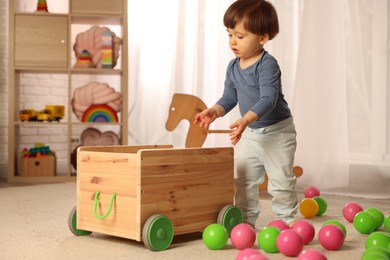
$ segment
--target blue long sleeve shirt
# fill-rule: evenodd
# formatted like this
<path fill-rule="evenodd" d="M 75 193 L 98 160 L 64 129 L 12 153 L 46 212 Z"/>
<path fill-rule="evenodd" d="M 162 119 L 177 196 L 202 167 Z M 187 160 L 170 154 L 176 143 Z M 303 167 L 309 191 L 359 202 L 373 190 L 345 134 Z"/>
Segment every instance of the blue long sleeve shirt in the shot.
<path fill-rule="evenodd" d="M 278 64 L 275 58 L 265 51 L 256 63 L 244 69 L 240 68 L 238 57 L 234 59 L 228 64 L 225 82 L 223 95 L 216 103 L 223 107 L 226 114 L 234 108 L 238 103 L 241 116 L 245 115 L 249 111 L 253 112 L 260 118 L 248 126 L 251 128 L 260 128 L 275 124 L 291 116 L 291 112 L 282 92 L 281 77 L 281 72 Z"/>

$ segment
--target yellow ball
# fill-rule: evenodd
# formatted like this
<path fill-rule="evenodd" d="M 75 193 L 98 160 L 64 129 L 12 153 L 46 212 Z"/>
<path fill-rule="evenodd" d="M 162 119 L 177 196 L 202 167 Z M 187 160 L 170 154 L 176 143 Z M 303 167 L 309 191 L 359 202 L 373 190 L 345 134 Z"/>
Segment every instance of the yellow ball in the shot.
<path fill-rule="evenodd" d="M 299 206 L 299 210 L 302 215 L 306 218 L 310 218 L 315 217 L 318 212 L 319 208 L 318 203 L 312 198 L 305 198 L 300 202 Z"/>

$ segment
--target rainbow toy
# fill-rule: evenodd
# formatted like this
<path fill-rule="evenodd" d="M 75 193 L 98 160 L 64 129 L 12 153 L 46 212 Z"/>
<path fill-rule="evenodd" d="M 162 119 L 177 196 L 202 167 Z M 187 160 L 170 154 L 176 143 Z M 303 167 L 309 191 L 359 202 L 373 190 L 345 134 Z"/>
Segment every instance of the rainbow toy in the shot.
<path fill-rule="evenodd" d="M 37 10 L 35 11 L 40 12 L 48 12 L 48 8 L 46 0 L 38 0 L 37 6 Z"/>
<path fill-rule="evenodd" d="M 83 50 L 78 59 L 76 64 L 73 66 L 76 68 L 94 68 L 96 67 L 92 61 L 90 53 L 86 50 Z"/>
<path fill-rule="evenodd" d="M 117 113 L 109 106 L 105 104 L 94 104 L 96 105 L 91 105 L 84 113 L 81 121 L 84 122 L 118 122 L 118 120 Z"/>
<path fill-rule="evenodd" d="M 112 36 L 110 32 L 108 31 L 104 31 L 102 34 L 102 67 L 105 68 L 111 68 L 113 67 L 112 54 Z"/>

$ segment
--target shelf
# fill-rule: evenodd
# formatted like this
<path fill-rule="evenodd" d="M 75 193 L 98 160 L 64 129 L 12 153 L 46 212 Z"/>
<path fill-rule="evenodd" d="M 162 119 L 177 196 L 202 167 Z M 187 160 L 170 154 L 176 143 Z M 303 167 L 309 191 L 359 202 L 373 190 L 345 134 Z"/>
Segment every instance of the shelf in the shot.
<path fill-rule="evenodd" d="M 124 14 L 126 9 L 126 1 L 120 0 L 109 0 L 111 1 L 103 0 L 82 0 L 84 1 L 76 0 L 70 0 L 70 13 L 86 14 L 87 15 L 93 13 L 99 15 L 113 14 L 120 15 Z"/>
<path fill-rule="evenodd" d="M 123 16 L 119 15 L 106 15 L 98 16 L 95 14 L 70 14 L 70 16 L 72 24 L 80 24 L 101 25 L 121 25 L 123 21 Z"/>
<path fill-rule="evenodd" d="M 75 126 L 122 126 L 122 123 L 120 122 L 72 122 L 72 125 Z"/>
<path fill-rule="evenodd" d="M 120 75 L 123 73 L 122 69 L 113 69 L 87 68 L 72 68 L 71 71 L 72 74 L 90 74 L 109 75 Z"/>
<path fill-rule="evenodd" d="M 20 72 L 39 73 L 46 73 L 44 72 L 51 73 L 61 73 L 65 74 L 69 72 L 69 69 L 67 68 L 63 68 L 45 67 L 33 67 L 35 68 L 30 67 L 26 67 L 22 66 L 24 67 L 15 67 L 14 70 Z"/>
<path fill-rule="evenodd" d="M 68 17 L 68 14 L 62 13 L 55 13 L 47 12 L 49 13 L 43 12 L 18 12 L 13 14 L 16 16 L 20 15 L 27 16 L 49 16 L 64 17 Z"/>
<path fill-rule="evenodd" d="M 9 69 L 9 92 L 8 123 L 9 140 L 8 181 L 20 183 L 43 183 L 75 181 L 76 172 L 73 166 L 75 153 L 75 148 L 83 144 L 82 133 L 90 128 L 95 128 L 103 133 L 108 132 L 103 138 L 104 146 L 107 142 L 107 137 L 112 132 L 116 134 L 121 144 L 126 145 L 128 129 L 127 102 L 128 97 L 127 18 L 127 0 L 47 0 L 49 12 L 35 12 L 38 2 L 29 0 L 10 0 L 9 5 Z M 88 30 L 93 26 L 106 27 L 122 41 L 118 51 L 114 53 L 116 60 L 116 68 L 74 68 L 76 61 L 74 46 L 78 35 Z M 26 175 L 26 167 L 20 153 L 26 148 L 32 148 L 37 143 L 41 143 L 47 146 L 56 153 L 56 176 L 34 176 L 39 174 L 30 169 Z M 64 115 L 59 122 L 20 121 L 18 112 L 23 109 L 32 109 L 38 112 L 44 109 L 46 105 L 60 105 L 65 106 Z M 119 122 L 79 122 L 80 112 L 85 114 L 88 108 L 99 102 L 115 107 Z M 80 47 L 94 53 L 102 50 L 99 45 L 93 45 L 102 35 L 97 33 L 91 37 L 79 39 Z M 96 88 L 87 88 L 75 95 L 75 90 L 96 82 L 108 85 L 121 95 L 109 91 L 102 93 L 106 89 Z M 79 99 L 77 105 L 73 108 L 75 96 Z M 101 121 L 115 121 L 113 118 Z M 103 115 L 105 111 L 98 110 Z M 96 135 L 88 138 L 98 138 Z M 99 121 L 92 118 L 90 121 Z M 119 43 L 117 38 L 115 44 Z"/>
<path fill-rule="evenodd" d="M 64 126 L 68 125 L 68 122 L 24 122 L 18 121 L 14 123 L 16 124 L 14 125 L 18 126 L 27 127 L 32 126 L 30 127 L 45 126 Z"/>

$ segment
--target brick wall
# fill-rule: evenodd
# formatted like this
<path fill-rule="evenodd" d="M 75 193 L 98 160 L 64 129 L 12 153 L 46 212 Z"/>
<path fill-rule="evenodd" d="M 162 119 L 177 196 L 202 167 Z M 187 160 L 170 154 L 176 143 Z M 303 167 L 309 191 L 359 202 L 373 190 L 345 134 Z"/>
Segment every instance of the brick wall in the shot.
<path fill-rule="evenodd" d="M 68 105 L 68 74 L 49 74 L 27 73 L 21 73 L 19 77 L 20 91 L 20 102 L 16 104 L 20 107 L 16 108 L 15 113 L 21 109 L 33 109 L 37 111 L 44 109 L 45 105 L 65 105 L 65 118 L 60 121 L 65 121 L 68 114 L 67 103 Z M 19 146 L 15 148 L 20 151 L 24 148 L 30 148 L 37 142 L 50 146 L 51 150 L 56 151 L 57 161 L 57 165 L 63 169 L 56 169 L 60 172 L 65 173 L 67 156 L 67 125 L 59 125 L 54 122 L 50 124 L 41 124 L 44 126 L 26 126 L 20 128 Z"/>
<path fill-rule="evenodd" d="M 0 0 L 0 65 L 0 178 L 4 178 L 7 174 L 7 170 L 8 154 L 7 150 L 8 138 L 8 101 L 8 79 L 7 75 L 8 71 L 7 65 L 8 67 L 8 43 L 8 0 Z"/>

